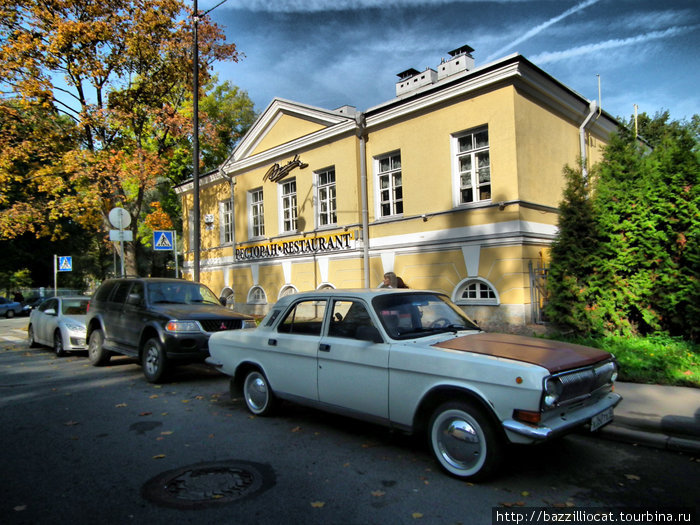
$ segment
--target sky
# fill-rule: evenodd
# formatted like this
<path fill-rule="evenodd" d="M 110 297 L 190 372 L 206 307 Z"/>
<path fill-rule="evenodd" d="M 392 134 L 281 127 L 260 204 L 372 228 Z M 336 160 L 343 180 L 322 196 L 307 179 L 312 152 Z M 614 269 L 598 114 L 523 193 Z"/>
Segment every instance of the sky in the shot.
<path fill-rule="evenodd" d="M 221 82 L 227 80 L 248 93 L 258 111 L 264 110 L 276 97 L 330 110 L 349 104 L 362 111 L 394 99 L 397 74 L 412 67 L 420 71 L 436 67 L 449 51 L 469 44 L 477 68 L 517 52 L 571 89 L 590 100 L 597 100 L 599 78 L 602 108 L 614 117 L 631 118 L 636 103 L 639 112 L 651 115 L 668 110 L 673 120 L 689 119 L 694 114 L 700 114 L 700 0 L 459 0 L 223 0 L 199 0 L 198 7 L 224 29 L 228 43 L 233 42 L 245 56 L 239 63 L 217 63 L 214 68 Z"/>

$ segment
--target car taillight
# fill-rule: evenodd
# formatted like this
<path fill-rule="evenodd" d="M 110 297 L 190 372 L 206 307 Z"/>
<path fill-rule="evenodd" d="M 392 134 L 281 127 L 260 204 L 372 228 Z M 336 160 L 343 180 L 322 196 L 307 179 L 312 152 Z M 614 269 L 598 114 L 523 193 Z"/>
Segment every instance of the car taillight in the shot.
<path fill-rule="evenodd" d="M 88 313 L 90 309 L 91 302 L 88 302 L 86 310 L 86 313 Z"/>

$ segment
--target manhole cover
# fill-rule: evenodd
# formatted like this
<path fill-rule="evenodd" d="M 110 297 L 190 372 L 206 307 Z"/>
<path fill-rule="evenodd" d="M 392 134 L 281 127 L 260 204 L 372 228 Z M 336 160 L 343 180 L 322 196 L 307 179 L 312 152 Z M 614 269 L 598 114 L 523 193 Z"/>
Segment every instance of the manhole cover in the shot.
<path fill-rule="evenodd" d="M 255 463 L 238 461 L 223 461 L 221 462 L 201 463 L 165 472 L 149 480 L 143 487 L 142 492 L 143 497 L 157 504 L 182 509 L 196 509 L 225 504 L 260 493 L 274 484 L 274 474 L 269 466 Z"/>

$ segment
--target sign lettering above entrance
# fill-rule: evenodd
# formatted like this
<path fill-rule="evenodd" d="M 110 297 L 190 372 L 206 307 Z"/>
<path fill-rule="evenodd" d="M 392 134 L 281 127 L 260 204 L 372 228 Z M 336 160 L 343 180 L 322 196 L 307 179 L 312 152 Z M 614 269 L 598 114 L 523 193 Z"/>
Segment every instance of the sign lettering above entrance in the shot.
<path fill-rule="evenodd" d="M 295 155 L 294 160 L 289 161 L 285 166 L 281 167 L 278 162 L 271 166 L 263 177 L 263 182 L 268 179 L 272 182 L 278 182 L 288 175 L 294 168 L 298 167 L 301 169 L 307 168 L 308 164 L 303 162 L 299 159 L 299 155 Z"/>
<path fill-rule="evenodd" d="M 296 255 L 311 255 L 326 252 L 338 251 L 352 249 L 353 245 L 352 241 L 355 236 L 349 232 L 348 233 L 336 234 L 306 239 L 301 239 L 271 243 L 243 248 L 238 248 L 234 251 L 236 260 L 244 260 L 267 259 L 277 257 Z"/>

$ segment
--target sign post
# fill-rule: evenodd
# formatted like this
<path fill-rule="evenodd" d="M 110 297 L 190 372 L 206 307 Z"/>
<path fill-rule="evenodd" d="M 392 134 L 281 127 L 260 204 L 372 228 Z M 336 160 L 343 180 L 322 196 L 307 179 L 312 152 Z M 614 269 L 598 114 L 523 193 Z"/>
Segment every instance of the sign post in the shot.
<path fill-rule="evenodd" d="M 54 268 L 54 296 L 57 296 L 57 276 L 58 272 L 63 272 L 72 271 L 72 256 L 58 256 L 54 254 L 53 258 Z"/>
<path fill-rule="evenodd" d="M 176 232 L 173 230 L 157 230 L 153 232 L 153 246 L 155 251 L 173 251 L 175 260 L 175 277 L 178 278 L 179 276 L 177 246 Z"/>
<path fill-rule="evenodd" d="M 120 242 L 121 275 L 123 278 L 125 274 L 124 267 L 124 261 L 125 257 L 124 248 L 124 241 L 133 241 L 133 233 L 130 231 L 125 231 L 123 230 L 131 224 L 131 217 L 125 209 L 118 207 L 116 207 L 110 210 L 108 217 L 111 224 L 119 230 L 115 231 L 110 229 L 110 240 Z"/>

